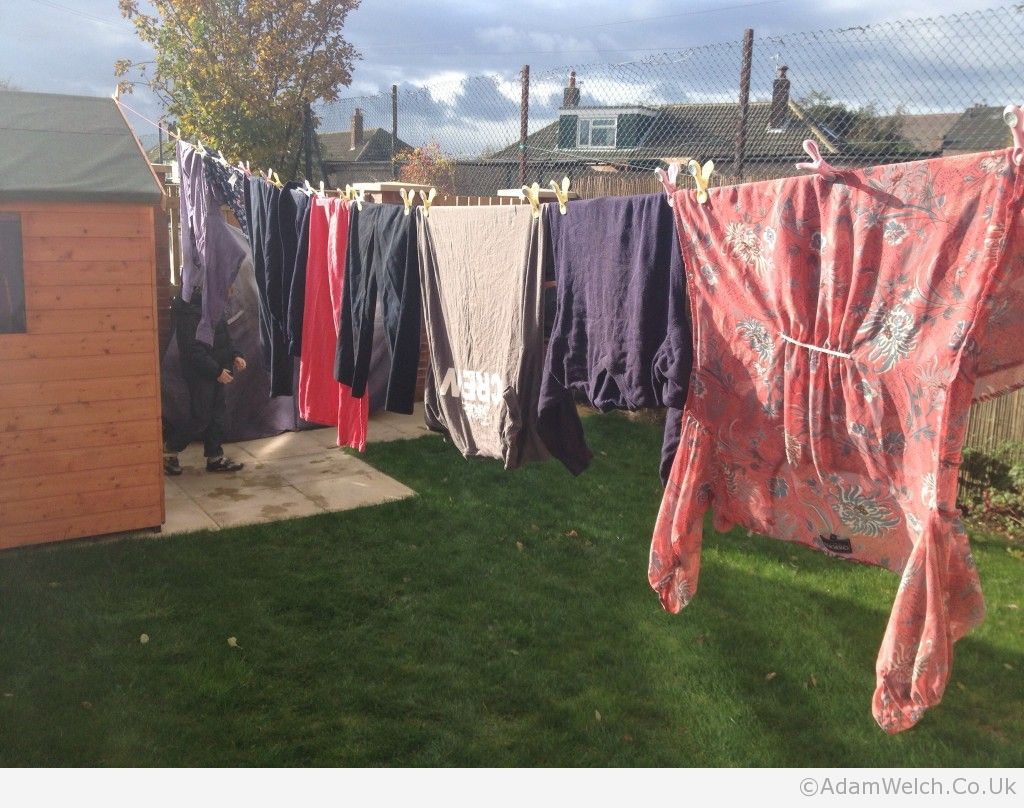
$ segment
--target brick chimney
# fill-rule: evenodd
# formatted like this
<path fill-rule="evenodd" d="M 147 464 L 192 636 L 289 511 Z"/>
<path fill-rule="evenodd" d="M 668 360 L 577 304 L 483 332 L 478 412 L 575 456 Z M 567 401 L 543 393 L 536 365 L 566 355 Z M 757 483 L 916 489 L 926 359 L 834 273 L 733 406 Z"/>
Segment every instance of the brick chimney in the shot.
<path fill-rule="evenodd" d="M 362 109 L 356 108 L 352 116 L 351 133 L 351 149 L 353 150 L 362 145 L 364 137 L 363 120 Z"/>
<path fill-rule="evenodd" d="M 769 129 L 781 129 L 785 126 L 789 113 L 790 80 L 786 76 L 788 66 L 782 65 L 778 67 L 777 77 L 773 81 L 773 93 L 769 119 Z"/>
<path fill-rule="evenodd" d="M 563 108 L 573 108 L 578 107 L 581 93 L 579 89 L 576 85 L 576 75 L 575 71 L 571 71 L 568 80 L 568 85 L 564 88 L 563 97 Z"/>

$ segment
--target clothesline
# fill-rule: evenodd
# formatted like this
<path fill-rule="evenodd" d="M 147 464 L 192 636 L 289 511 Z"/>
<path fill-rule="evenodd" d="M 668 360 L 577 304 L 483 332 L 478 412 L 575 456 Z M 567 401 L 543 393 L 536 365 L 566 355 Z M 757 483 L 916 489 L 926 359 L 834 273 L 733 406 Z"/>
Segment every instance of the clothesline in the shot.
<path fill-rule="evenodd" d="M 201 138 L 197 145 L 181 137 L 180 134 L 153 120 L 134 108 L 124 103 L 118 98 L 114 98 L 115 103 L 123 110 L 131 113 L 154 126 L 179 142 L 194 149 L 204 155 L 211 153 L 202 144 Z M 242 161 L 237 165 L 233 165 L 224 157 L 223 152 L 218 149 L 217 152 L 220 157 L 218 161 L 226 168 L 245 176 L 253 175 L 252 172 L 242 167 Z M 267 181 L 272 173 L 279 180 L 273 169 L 268 169 Z M 263 176 L 258 170 L 256 176 Z M 244 164 L 248 166 L 248 160 Z"/>

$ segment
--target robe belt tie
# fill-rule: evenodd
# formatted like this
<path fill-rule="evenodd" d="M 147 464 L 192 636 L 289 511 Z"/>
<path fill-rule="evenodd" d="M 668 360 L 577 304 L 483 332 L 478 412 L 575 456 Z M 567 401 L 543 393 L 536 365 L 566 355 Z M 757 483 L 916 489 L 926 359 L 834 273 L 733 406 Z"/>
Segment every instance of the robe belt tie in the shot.
<path fill-rule="evenodd" d="M 851 358 L 851 354 L 799 341 L 785 334 L 780 333 L 780 337 L 785 341 L 800 347 L 819 352 L 825 353 L 834 356 L 847 359 Z"/>

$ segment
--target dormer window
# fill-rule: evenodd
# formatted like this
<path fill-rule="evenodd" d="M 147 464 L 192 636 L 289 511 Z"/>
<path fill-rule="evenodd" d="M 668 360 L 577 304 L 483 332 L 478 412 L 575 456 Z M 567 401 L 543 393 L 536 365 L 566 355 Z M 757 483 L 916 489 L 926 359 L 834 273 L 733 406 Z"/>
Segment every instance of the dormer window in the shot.
<path fill-rule="evenodd" d="M 580 118 L 578 125 L 578 132 L 577 145 L 581 148 L 615 148 L 616 141 L 617 118 L 612 116 L 606 117 Z"/>

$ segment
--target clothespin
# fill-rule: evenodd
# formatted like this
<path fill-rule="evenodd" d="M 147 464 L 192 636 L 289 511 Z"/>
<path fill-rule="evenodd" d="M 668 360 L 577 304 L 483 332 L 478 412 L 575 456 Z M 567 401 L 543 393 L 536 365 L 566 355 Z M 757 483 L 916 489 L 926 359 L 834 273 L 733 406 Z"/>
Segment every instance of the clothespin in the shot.
<path fill-rule="evenodd" d="M 415 195 L 415 191 L 407 193 L 406 188 L 400 188 L 399 193 L 404 205 L 404 215 L 408 216 L 414 203 Z"/>
<path fill-rule="evenodd" d="M 795 167 L 802 170 L 814 171 L 821 175 L 824 180 L 834 180 L 837 176 L 835 171 L 829 163 L 823 159 L 817 144 L 814 140 L 810 139 L 803 140 L 803 148 L 812 160 L 808 162 L 795 163 Z"/>
<path fill-rule="evenodd" d="M 272 178 L 270 181 L 276 188 L 281 189 L 283 188 L 283 184 L 280 179 L 276 171 L 271 170 Z"/>
<path fill-rule="evenodd" d="M 530 204 L 532 211 L 532 218 L 540 218 L 540 201 L 539 196 L 540 190 L 539 183 L 535 182 L 530 186 L 523 185 L 521 189 L 521 194 Z"/>
<path fill-rule="evenodd" d="M 702 165 L 696 160 L 690 159 L 687 165 L 688 171 L 695 180 L 696 188 L 696 198 L 700 204 L 706 203 L 708 199 L 708 195 L 707 190 L 710 177 L 714 169 L 714 164 L 712 160 L 706 162 Z"/>
<path fill-rule="evenodd" d="M 550 183 L 550 186 L 554 192 L 558 203 L 560 214 L 564 215 L 567 211 L 567 203 L 570 184 L 570 179 L 564 175 L 560 187 L 553 179 Z"/>
<path fill-rule="evenodd" d="M 673 206 L 673 198 L 677 190 L 676 181 L 681 165 L 677 162 L 670 163 L 667 171 L 659 167 L 653 170 L 661 182 L 665 190 L 668 200 L 669 206 Z"/>
<path fill-rule="evenodd" d="M 364 198 L 364 191 L 353 188 L 352 191 L 352 195 L 357 207 L 357 210 L 361 211 L 363 206 Z"/>
<path fill-rule="evenodd" d="M 203 145 L 201 140 L 197 140 L 197 151 L 203 156 L 207 156 L 207 151 Z"/>
<path fill-rule="evenodd" d="M 307 178 L 305 179 L 302 187 L 299 189 L 309 197 L 312 197 L 314 191 L 312 187 L 309 183 Z"/>
<path fill-rule="evenodd" d="M 421 189 L 419 193 L 422 202 L 423 214 L 425 218 L 429 216 L 429 210 L 437 192 L 435 187 L 431 187 L 428 194 Z"/>
<path fill-rule="evenodd" d="M 354 188 L 350 184 L 346 184 L 344 193 L 345 195 L 345 199 L 350 200 L 354 200 Z"/>
<path fill-rule="evenodd" d="M 1021 107 L 1014 105 L 1008 105 L 1004 108 L 1003 115 L 1003 120 L 1011 129 L 1013 140 L 1013 148 L 1011 159 L 1015 165 L 1020 166 L 1024 160 L 1024 111 Z"/>

